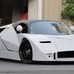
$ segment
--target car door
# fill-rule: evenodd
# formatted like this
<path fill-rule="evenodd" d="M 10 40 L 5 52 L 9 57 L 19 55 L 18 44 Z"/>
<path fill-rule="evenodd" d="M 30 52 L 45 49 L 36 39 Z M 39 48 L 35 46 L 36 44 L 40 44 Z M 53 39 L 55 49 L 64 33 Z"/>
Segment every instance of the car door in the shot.
<path fill-rule="evenodd" d="M 17 35 L 17 34 L 14 29 L 12 25 L 6 29 L 1 35 L 1 39 L 3 43 L 7 49 L 7 50 L 14 51 L 18 51 L 19 47 L 19 41 Z"/>

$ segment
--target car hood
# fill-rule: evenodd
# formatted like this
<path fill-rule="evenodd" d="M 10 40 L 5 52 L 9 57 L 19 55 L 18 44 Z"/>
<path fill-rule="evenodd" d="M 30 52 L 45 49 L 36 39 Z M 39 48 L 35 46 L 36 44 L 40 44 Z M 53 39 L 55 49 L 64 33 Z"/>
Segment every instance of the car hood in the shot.
<path fill-rule="evenodd" d="M 49 52 L 55 52 L 68 51 L 74 51 L 74 35 L 42 35 L 32 34 L 34 35 L 30 34 L 26 34 L 28 35 L 24 34 L 22 35 L 26 37 L 36 45 L 38 46 L 36 47 L 40 47 L 43 48 L 42 50 L 43 52 L 43 49 L 45 49 L 44 53 L 46 51 L 47 52 L 51 51 Z M 51 43 L 44 43 L 41 45 L 38 43 L 41 41 L 51 41 Z M 44 44 L 45 44 L 45 45 L 44 46 Z M 41 46 L 42 46 L 43 47 L 41 47 Z M 48 50 L 50 51 L 47 51 Z"/>
<path fill-rule="evenodd" d="M 58 51 L 74 51 L 74 35 L 65 35 L 61 36 L 55 35 L 57 36 L 48 36 L 48 38 L 50 38 L 52 42 L 53 42 L 56 47 Z"/>

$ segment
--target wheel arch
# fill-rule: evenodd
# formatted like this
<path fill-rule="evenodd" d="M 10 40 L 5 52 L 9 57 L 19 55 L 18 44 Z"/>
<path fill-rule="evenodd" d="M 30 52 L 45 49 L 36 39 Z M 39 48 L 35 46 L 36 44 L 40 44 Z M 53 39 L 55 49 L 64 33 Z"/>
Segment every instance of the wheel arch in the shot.
<path fill-rule="evenodd" d="M 32 46 L 30 42 L 27 38 L 23 38 L 21 41 L 19 48 L 20 51 L 22 47 L 25 43 L 29 43 L 32 49 Z"/>

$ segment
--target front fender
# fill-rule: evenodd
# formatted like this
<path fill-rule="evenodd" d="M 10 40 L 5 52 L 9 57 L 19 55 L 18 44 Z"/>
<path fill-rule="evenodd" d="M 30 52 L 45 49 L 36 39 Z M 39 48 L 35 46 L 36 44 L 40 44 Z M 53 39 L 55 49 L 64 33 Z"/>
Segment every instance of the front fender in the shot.
<path fill-rule="evenodd" d="M 43 60 L 41 61 L 46 60 L 49 58 L 48 55 L 49 54 L 51 53 L 54 54 L 54 52 L 57 52 L 57 50 L 50 38 L 48 38 L 45 36 L 38 35 L 40 36 L 36 35 L 33 35 L 29 34 L 31 35 L 28 34 L 24 35 L 26 34 L 22 35 L 19 36 L 20 42 L 21 44 L 22 39 L 25 38 L 29 41 L 32 47 L 33 55 L 33 60 Z M 51 43 L 40 43 L 40 41 L 51 41 Z M 53 55 L 52 56 L 53 58 Z"/>

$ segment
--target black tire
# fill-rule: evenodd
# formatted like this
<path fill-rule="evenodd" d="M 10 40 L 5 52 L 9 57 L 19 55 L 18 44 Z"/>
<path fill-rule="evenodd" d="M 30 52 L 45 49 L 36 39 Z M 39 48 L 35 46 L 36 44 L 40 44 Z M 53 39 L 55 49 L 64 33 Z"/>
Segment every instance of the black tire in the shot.
<path fill-rule="evenodd" d="M 21 44 L 20 47 L 19 52 L 20 58 L 23 63 L 32 63 L 32 49 L 31 45 L 28 40 L 24 39 L 23 39 Z"/>

